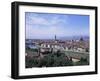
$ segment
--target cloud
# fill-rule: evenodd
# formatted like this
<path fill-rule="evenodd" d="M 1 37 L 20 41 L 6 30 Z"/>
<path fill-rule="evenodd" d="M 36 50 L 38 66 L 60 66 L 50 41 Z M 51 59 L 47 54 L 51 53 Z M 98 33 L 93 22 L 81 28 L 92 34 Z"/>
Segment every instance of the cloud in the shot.
<path fill-rule="evenodd" d="M 68 19 L 66 15 L 65 18 L 66 16 L 66 20 L 64 19 L 62 19 L 60 15 L 55 15 L 51 14 L 53 15 L 46 14 L 42 14 L 42 15 L 37 13 L 33 13 L 33 15 L 31 12 L 29 16 L 29 12 L 27 15 L 26 13 L 26 24 L 31 25 L 40 25 L 49 26 L 53 26 L 59 24 L 59 25 L 62 24 L 66 23 L 67 25 L 67 21 L 65 21 Z"/>
<path fill-rule="evenodd" d="M 34 17 L 36 16 L 32 17 L 28 17 L 27 21 L 26 19 L 26 24 L 31 25 L 47 25 L 48 24 L 48 20 L 47 22 L 46 19 L 39 17 Z"/>
<path fill-rule="evenodd" d="M 39 37 L 46 38 L 50 36 L 54 37 L 52 36 L 56 35 L 59 35 L 60 36 L 65 34 L 66 32 L 67 31 L 62 31 L 64 30 L 60 27 L 53 27 L 41 28 L 35 27 L 27 26 L 26 31 L 26 35 L 27 37 L 25 38 L 35 38 L 33 37 L 37 38 L 41 38 Z"/>
<path fill-rule="evenodd" d="M 84 22 L 86 20 L 84 20 L 81 22 L 80 18 L 79 20 L 78 18 L 78 16 L 76 15 L 66 15 L 62 14 L 64 15 L 58 14 L 53 14 L 37 13 L 27 12 L 25 16 L 26 18 L 26 24 L 25 22 L 26 26 L 26 38 L 52 38 L 55 36 L 53 35 L 63 36 L 78 35 L 82 34 L 83 36 L 85 33 L 88 34 L 88 30 L 90 29 L 86 29 L 89 27 L 85 27 L 83 25 L 84 24 L 80 24 L 80 23 Z M 77 18 L 78 19 L 77 22 L 77 24 L 72 24 L 72 22 L 76 22 L 76 19 Z M 86 16 L 80 16 L 79 18 L 84 17 Z M 72 18 L 71 16 L 77 17 L 75 18 Z M 84 27 L 84 28 L 82 30 L 82 26 Z M 78 22 L 80 22 L 79 24 Z M 87 26 L 87 24 L 85 25 Z"/>
<path fill-rule="evenodd" d="M 67 22 L 68 16 L 64 16 L 66 17 L 64 18 L 63 19 L 61 15 L 53 14 L 45 14 L 31 13 L 26 13 L 26 38 L 30 38 L 43 36 L 42 37 L 42 39 L 44 35 L 44 38 L 50 36 L 54 36 L 56 33 L 56 35 L 60 35 L 64 34 L 64 31 L 62 26 L 67 24 Z"/>

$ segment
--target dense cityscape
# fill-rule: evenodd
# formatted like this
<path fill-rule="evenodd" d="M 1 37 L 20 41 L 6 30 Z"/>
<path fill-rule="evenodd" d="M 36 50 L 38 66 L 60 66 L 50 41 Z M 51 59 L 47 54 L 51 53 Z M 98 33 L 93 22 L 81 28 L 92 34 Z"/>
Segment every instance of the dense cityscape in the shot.
<path fill-rule="evenodd" d="M 27 42 L 25 42 L 26 46 L 25 45 L 26 49 L 25 59 L 26 63 L 26 68 L 39 67 L 52 67 L 67 66 L 72 66 L 85 65 L 89 65 L 89 39 L 85 39 L 84 37 L 80 37 L 79 39 L 68 39 L 70 40 L 66 39 L 67 40 L 57 39 L 59 38 L 55 35 L 53 39 L 28 39 L 24 40 Z"/>

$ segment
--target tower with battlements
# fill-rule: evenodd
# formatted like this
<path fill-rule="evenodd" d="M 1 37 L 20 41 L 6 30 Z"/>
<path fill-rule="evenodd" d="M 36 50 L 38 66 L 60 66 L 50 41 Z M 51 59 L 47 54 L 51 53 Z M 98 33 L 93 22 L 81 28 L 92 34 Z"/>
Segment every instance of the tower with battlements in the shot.
<path fill-rule="evenodd" d="M 56 40 L 56 34 L 55 36 L 55 42 Z"/>
<path fill-rule="evenodd" d="M 57 43 L 57 38 L 55 34 L 55 43 Z"/>

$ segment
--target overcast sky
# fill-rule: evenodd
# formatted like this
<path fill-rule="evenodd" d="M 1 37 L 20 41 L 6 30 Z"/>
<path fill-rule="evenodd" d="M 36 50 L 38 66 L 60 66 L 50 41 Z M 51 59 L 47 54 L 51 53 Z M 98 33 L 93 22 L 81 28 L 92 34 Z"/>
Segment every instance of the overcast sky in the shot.
<path fill-rule="evenodd" d="M 25 18 L 26 34 L 26 38 L 31 39 L 50 39 L 54 38 L 55 34 L 56 35 L 59 37 L 75 36 L 89 36 L 89 16 L 84 15 L 80 15 L 66 14 L 58 14 L 42 13 L 26 12 L 25 13 Z"/>

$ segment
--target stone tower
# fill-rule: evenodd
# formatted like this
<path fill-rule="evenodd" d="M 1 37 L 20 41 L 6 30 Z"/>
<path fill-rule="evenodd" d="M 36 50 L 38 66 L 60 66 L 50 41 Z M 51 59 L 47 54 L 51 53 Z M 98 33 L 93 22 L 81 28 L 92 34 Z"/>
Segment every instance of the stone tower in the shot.
<path fill-rule="evenodd" d="M 55 34 L 55 43 L 57 43 L 57 38 Z"/>
<path fill-rule="evenodd" d="M 56 40 L 56 34 L 55 36 L 55 42 Z"/>

